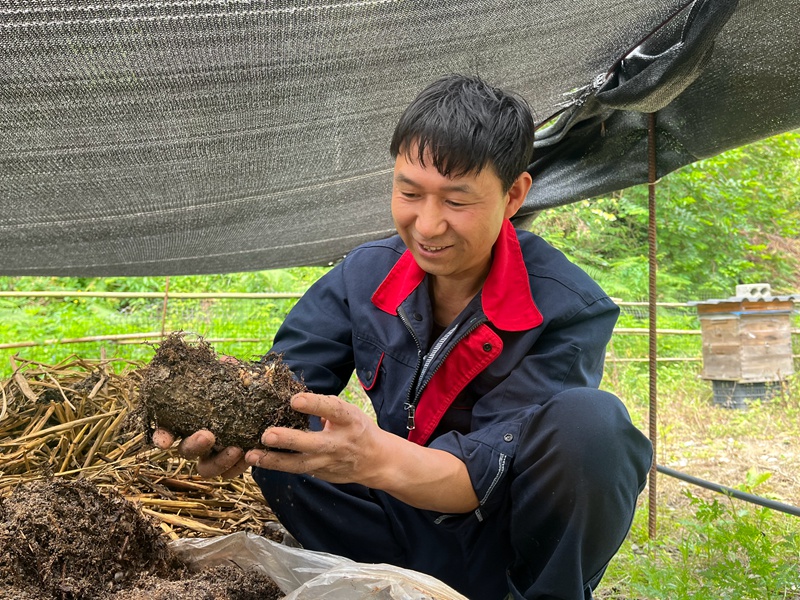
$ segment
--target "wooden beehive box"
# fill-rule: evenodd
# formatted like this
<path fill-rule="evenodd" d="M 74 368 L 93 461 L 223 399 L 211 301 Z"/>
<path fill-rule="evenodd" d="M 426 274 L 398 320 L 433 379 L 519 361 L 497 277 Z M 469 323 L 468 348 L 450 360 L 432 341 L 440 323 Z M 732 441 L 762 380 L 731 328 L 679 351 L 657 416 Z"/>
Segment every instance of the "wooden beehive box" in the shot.
<path fill-rule="evenodd" d="M 697 304 L 702 336 L 703 368 L 701 375 L 702 379 L 744 382 L 767 382 L 780 381 L 794 372 L 792 354 L 791 319 L 794 303 L 791 298 L 767 298 L 757 300 L 733 298 L 726 301 L 713 301 Z"/>

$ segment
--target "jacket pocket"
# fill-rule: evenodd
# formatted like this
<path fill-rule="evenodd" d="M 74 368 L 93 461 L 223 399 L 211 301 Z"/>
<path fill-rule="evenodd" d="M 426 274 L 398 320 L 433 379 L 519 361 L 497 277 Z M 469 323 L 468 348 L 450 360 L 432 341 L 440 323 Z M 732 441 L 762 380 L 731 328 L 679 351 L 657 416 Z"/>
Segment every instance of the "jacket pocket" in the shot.
<path fill-rule="evenodd" d="M 383 404 L 384 396 L 383 388 L 385 387 L 385 367 L 384 362 L 385 354 L 383 350 L 374 343 L 355 337 L 354 344 L 355 374 L 362 388 L 369 397 L 376 414 L 379 414 Z"/>
<path fill-rule="evenodd" d="M 365 364 L 363 366 L 359 365 L 356 366 L 356 375 L 363 389 L 368 392 L 374 388 L 378 380 L 381 367 L 385 353 L 380 353 L 377 359 L 377 363 L 373 366 L 370 364 L 374 361 L 369 361 Z"/>

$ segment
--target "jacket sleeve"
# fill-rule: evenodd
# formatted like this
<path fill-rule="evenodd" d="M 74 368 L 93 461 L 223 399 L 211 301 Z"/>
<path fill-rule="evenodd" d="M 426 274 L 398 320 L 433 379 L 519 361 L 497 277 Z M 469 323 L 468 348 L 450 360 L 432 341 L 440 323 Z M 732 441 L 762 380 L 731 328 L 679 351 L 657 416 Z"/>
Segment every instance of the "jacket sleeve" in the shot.
<path fill-rule="evenodd" d="M 562 319 L 549 323 L 521 361 L 514 367 L 506 378 L 475 402 L 472 413 L 472 431 L 467 435 L 451 432 L 435 439 L 430 445 L 449 452 L 461 458 L 466 464 L 480 504 L 476 514 L 479 518 L 493 511 L 506 500 L 509 483 L 508 472 L 513 461 L 523 426 L 544 403 L 563 390 L 581 387 L 597 388 L 601 380 L 606 346 L 610 338 L 619 310 L 609 298 L 603 297 L 587 305 Z"/>
<path fill-rule="evenodd" d="M 354 368 L 350 311 L 343 276 L 344 263 L 340 263 L 311 286 L 288 314 L 275 336 L 272 351 L 280 353 L 288 367 L 300 378 L 311 391 L 321 394 L 338 395 L 347 384 Z"/>

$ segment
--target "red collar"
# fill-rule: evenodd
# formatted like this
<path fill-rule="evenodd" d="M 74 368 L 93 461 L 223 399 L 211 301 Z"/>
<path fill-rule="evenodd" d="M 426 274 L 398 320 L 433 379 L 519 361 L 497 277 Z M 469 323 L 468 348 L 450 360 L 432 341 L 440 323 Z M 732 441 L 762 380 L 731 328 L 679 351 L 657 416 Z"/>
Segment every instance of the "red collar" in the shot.
<path fill-rule="evenodd" d="M 521 331 L 531 329 L 541 324 L 544 319 L 532 299 L 527 270 L 517 236 L 513 226 L 509 220 L 505 220 L 498 238 L 493 248 L 493 261 L 488 275 L 482 289 L 482 307 L 485 314 L 492 324 L 503 331 Z M 390 314 L 397 314 L 397 308 L 416 288 L 423 280 L 426 274 L 415 262 L 410 251 L 406 250 L 372 296 L 372 301 L 375 306 Z"/>

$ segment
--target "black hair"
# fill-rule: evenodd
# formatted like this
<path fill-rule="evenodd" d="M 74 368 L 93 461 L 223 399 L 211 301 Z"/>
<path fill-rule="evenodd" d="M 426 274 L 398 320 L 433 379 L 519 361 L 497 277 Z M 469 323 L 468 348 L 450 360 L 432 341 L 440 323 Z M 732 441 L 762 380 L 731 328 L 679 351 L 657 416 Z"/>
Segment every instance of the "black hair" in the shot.
<path fill-rule="evenodd" d="M 529 165 L 533 156 L 534 122 L 530 108 L 525 100 L 512 92 L 490 86 L 478 77 L 461 75 L 450 75 L 437 80 L 422 91 L 403 113 L 395 129 L 390 146 L 391 157 L 396 158 L 400 153 L 424 166 L 426 156 L 430 157 L 437 171 L 444 176 L 458 176 L 479 172 L 488 165 L 492 166 L 501 181 L 505 193 Z"/>

